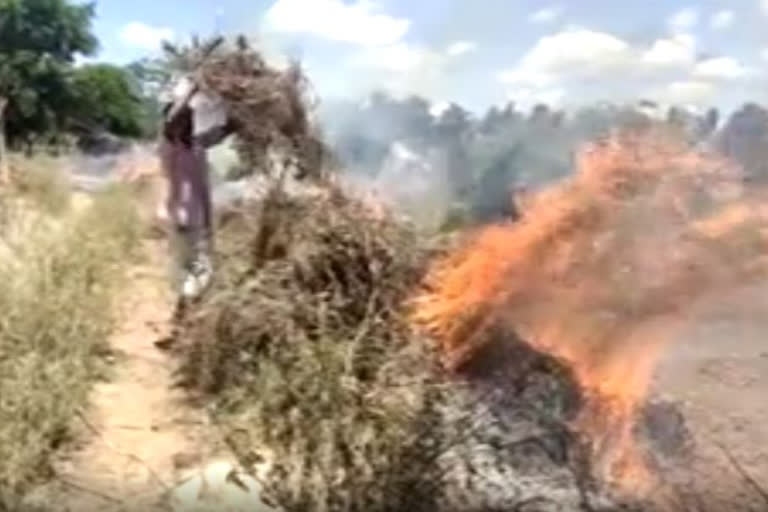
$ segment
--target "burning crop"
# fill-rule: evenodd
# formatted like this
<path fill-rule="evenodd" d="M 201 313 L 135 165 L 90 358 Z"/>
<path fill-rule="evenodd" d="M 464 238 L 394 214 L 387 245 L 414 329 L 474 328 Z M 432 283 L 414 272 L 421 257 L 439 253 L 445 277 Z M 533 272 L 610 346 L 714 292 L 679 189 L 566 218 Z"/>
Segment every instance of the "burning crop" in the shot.
<path fill-rule="evenodd" d="M 517 335 L 537 351 L 558 358 L 572 370 L 585 399 L 573 426 L 589 439 L 599 475 L 628 491 L 641 491 L 652 483 L 652 475 L 633 432 L 657 364 L 667 344 L 674 342 L 679 328 L 695 313 L 695 307 L 766 273 L 768 238 L 766 208 L 758 206 L 757 193 L 744 190 L 739 170 L 719 156 L 693 150 L 663 134 L 654 132 L 620 134 L 582 149 L 573 176 L 535 194 L 519 222 L 491 225 L 471 235 L 458 249 L 433 264 L 427 280 L 428 291 L 416 299 L 412 318 L 439 342 L 446 365 L 457 370 L 472 359 L 499 328 Z"/>

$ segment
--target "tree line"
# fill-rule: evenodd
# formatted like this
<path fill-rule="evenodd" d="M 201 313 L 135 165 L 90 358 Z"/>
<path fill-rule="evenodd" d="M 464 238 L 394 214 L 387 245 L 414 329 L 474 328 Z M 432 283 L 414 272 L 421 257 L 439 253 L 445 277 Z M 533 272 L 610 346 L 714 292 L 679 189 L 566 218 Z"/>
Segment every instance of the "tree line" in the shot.
<path fill-rule="evenodd" d="M 12 149 L 29 151 L 37 145 L 60 146 L 74 141 L 84 143 L 97 134 L 106 133 L 121 137 L 141 138 L 152 135 L 157 115 L 156 105 L 142 86 L 151 73 L 161 72 L 163 68 L 152 68 L 148 62 L 138 62 L 126 67 L 103 63 L 77 63 L 97 55 L 99 42 L 93 31 L 92 23 L 95 13 L 95 3 L 76 3 L 66 0 L 0 0 L 0 119 L 6 144 Z"/>
<path fill-rule="evenodd" d="M 454 206 L 467 210 L 462 214 L 481 222 L 502 216 L 515 215 L 510 210 L 510 197 L 517 190 L 532 189 L 572 173 L 574 153 L 583 143 L 592 141 L 614 128 L 664 125 L 688 140 L 691 145 L 717 151 L 740 164 L 749 180 L 768 182 L 768 110 L 755 103 L 747 103 L 726 117 L 716 108 L 694 111 L 676 106 L 665 108 L 651 101 L 642 101 L 629 105 L 605 103 L 587 106 L 567 112 L 542 104 L 527 112 L 520 111 L 512 102 L 502 107 L 492 107 L 481 116 L 476 115 L 453 103 L 437 113 L 424 98 L 414 97 L 398 99 L 378 92 L 366 103 L 339 101 L 324 105 L 322 114 L 331 143 L 347 169 L 374 179 L 391 168 L 393 143 L 404 144 L 449 182 Z"/>

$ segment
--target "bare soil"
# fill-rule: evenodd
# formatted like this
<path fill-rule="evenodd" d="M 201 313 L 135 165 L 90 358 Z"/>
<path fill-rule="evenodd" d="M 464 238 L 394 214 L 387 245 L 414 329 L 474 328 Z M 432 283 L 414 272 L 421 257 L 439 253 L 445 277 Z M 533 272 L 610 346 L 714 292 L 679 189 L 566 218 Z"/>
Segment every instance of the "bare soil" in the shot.
<path fill-rule="evenodd" d="M 153 343 L 169 333 L 172 307 L 163 272 L 167 267 L 162 241 L 148 244 L 146 262 L 135 268 L 120 302 L 121 320 L 111 339 L 112 357 L 112 374 L 93 388 L 90 409 L 83 412 L 76 427 L 78 434 L 72 448 L 64 452 L 55 464 L 56 477 L 54 483 L 34 500 L 47 510 L 87 512 L 92 511 L 139 511 L 168 510 L 168 495 L 188 472 L 213 456 L 218 444 L 204 411 L 190 406 L 184 392 L 174 385 L 174 363 L 171 357 L 158 349 Z M 51 509 L 48 500 L 55 500 Z"/>
<path fill-rule="evenodd" d="M 678 404 L 693 442 L 690 458 L 679 461 L 683 468 L 672 472 L 670 478 L 678 482 L 684 492 L 695 492 L 707 510 L 768 510 L 768 425 L 768 298 L 764 285 L 721 299 L 699 312 L 678 344 L 671 347 L 658 372 L 655 387 L 656 393 Z"/>

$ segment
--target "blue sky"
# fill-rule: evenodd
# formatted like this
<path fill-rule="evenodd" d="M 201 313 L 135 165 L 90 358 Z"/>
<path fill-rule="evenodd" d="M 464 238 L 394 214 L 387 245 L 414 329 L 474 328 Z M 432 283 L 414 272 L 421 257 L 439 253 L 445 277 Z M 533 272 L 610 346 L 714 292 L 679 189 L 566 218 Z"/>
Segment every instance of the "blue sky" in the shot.
<path fill-rule="evenodd" d="M 729 108 L 748 100 L 768 102 L 768 0 L 676 0 L 623 3 L 607 0 L 583 0 L 562 3 L 530 0 L 181 0 L 99 0 L 95 29 L 103 45 L 98 59 L 123 63 L 156 51 L 160 38 L 187 38 L 191 33 L 240 32 L 256 37 L 269 56 L 293 55 L 303 59 L 319 97 L 357 97 L 378 86 L 397 94 L 420 93 L 436 103 L 456 101 L 476 111 L 513 99 L 525 108 L 540 100 L 568 106 L 600 100 L 621 101 L 645 98 L 660 101 Z"/>

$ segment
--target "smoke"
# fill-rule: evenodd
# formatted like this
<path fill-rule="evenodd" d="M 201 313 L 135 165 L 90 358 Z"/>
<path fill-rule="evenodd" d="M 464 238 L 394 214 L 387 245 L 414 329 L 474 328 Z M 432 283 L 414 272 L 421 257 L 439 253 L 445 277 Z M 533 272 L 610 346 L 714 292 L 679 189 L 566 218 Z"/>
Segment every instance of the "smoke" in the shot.
<path fill-rule="evenodd" d="M 457 211 L 464 220 L 475 223 L 491 221 L 511 214 L 510 203 L 519 190 L 534 191 L 566 177 L 571 173 L 577 148 L 609 133 L 618 127 L 659 125 L 666 123 L 645 104 L 623 106 L 602 104 L 567 113 L 541 105 L 528 113 L 518 110 L 511 104 L 503 109 L 493 108 L 480 118 L 455 103 L 440 108 L 419 97 L 400 99 L 378 92 L 365 102 L 339 101 L 322 104 L 319 116 L 331 144 L 343 164 L 344 172 L 358 181 L 364 181 L 419 223 L 427 222 L 432 229 Z M 710 135 L 713 127 L 705 114 L 678 110 L 669 123 L 687 135 L 692 143 L 702 142 Z"/>

